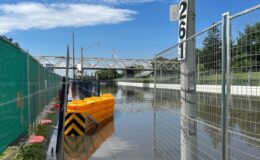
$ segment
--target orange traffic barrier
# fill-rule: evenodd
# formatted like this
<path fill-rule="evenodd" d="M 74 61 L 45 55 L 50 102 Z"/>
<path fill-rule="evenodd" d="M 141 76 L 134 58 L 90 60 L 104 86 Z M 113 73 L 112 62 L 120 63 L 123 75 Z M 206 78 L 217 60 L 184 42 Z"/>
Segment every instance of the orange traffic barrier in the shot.
<path fill-rule="evenodd" d="M 99 124 L 97 125 L 102 125 L 109 121 L 113 117 L 114 113 L 114 98 L 112 94 L 104 94 L 99 97 L 95 96 L 88 98 L 84 98 L 84 100 L 73 100 L 67 104 L 67 110 L 66 114 L 76 114 L 80 113 L 80 114 L 84 115 L 85 120 L 89 126 L 85 126 L 85 132 L 87 132 L 94 126 L 91 126 L 93 123 L 89 123 L 94 120 L 94 123 Z M 67 122 L 68 124 L 72 124 L 73 123 Z M 71 121 L 71 118 L 67 119 Z M 70 126 L 66 126 L 67 129 Z M 81 135 L 82 133 L 78 134 Z M 88 118 L 88 119 L 85 118 L 89 117 Z"/>

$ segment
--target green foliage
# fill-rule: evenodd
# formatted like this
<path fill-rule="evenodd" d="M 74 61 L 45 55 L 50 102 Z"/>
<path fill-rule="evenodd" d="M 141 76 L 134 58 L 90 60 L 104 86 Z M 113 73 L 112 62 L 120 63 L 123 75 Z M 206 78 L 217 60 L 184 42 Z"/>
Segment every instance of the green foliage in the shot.
<path fill-rule="evenodd" d="M 98 76 L 100 80 L 112 80 L 116 79 L 120 77 L 120 74 L 115 70 L 98 70 L 100 71 L 96 71 L 96 73 Z"/>
<path fill-rule="evenodd" d="M 25 145 L 20 147 L 20 149 L 19 153 L 15 159 L 16 160 L 44 160 L 45 158 L 45 152 L 44 145 L 42 144 L 35 144 L 31 145 Z"/>
<path fill-rule="evenodd" d="M 46 157 L 46 149 L 48 144 L 46 140 L 45 142 L 37 144 L 25 145 L 21 146 L 17 155 L 14 160 L 44 160 Z M 40 135 L 46 137 L 51 133 L 52 129 L 51 125 L 38 125 L 35 131 L 36 136 L 37 135 Z M 47 119 L 51 119 L 55 124 L 57 120 L 58 113 L 56 114 L 48 114 L 46 118 Z"/>
<path fill-rule="evenodd" d="M 237 69 L 234 70 L 238 72 L 241 70 L 237 70 L 242 67 L 247 69 L 243 70 L 243 71 L 254 70 L 256 70 L 260 68 L 260 46 L 259 48 L 260 42 L 260 22 L 259 22 L 252 25 L 247 25 L 244 30 L 243 32 L 240 32 L 237 40 L 233 42 L 232 53 L 232 67 Z"/>
<path fill-rule="evenodd" d="M 124 72 L 124 76 L 127 72 L 128 77 L 130 74 L 132 77 L 136 74 L 140 72 L 139 70 L 145 69 L 144 68 L 144 66 L 142 65 L 133 65 L 127 68 L 131 68 L 127 70 Z"/>
<path fill-rule="evenodd" d="M 258 71 L 260 68 L 260 46 L 259 48 L 260 42 L 260 22 L 253 25 L 247 25 L 242 32 L 238 33 L 238 35 L 232 35 L 237 37 L 233 40 L 231 46 L 231 62 L 232 68 L 234 72 L 239 72 Z M 218 28 L 214 27 L 208 31 L 208 35 L 204 38 L 203 45 L 200 50 L 197 47 L 196 52 L 197 56 L 199 56 L 197 63 L 198 65 L 197 70 L 202 71 L 201 69 L 203 69 L 201 63 L 207 71 L 214 70 L 221 70 L 221 63 L 222 59 L 221 54 L 221 37 L 220 32 Z"/>
<path fill-rule="evenodd" d="M 200 63 L 201 65 L 202 63 L 206 70 L 217 70 L 221 68 L 221 37 L 219 29 L 217 27 L 213 27 L 208 31 L 208 35 L 205 38 L 203 42 L 203 46 L 201 50 L 200 49 L 196 49 L 196 53 L 199 55 Z"/>
<path fill-rule="evenodd" d="M 206 69 L 204 65 L 205 64 L 200 64 L 198 65 L 197 66 L 197 70 L 198 72 L 202 72 L 206 71 Z"/>

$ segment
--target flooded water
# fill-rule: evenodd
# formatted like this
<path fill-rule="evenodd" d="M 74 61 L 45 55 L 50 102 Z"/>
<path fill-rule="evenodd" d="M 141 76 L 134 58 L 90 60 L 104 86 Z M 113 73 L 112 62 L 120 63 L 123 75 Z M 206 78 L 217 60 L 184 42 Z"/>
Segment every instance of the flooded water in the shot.
<path fill-rule="evenodd" d="M 136 160 L 165 159 L 169 160 L 181 158 L 181 120 L 180 111 L 181 107 L 180 96 L 180 92 L 171 90 L 157 89 L 155 95 L 156 97 L 154 101 L 154 93 L 153 89 L 148 89 L 132 87 L 112 86 L 107 87 L 102 87 L 101 93 L 112 93 L 115 97 L 115 110 L 114 119 L 92 136 L 77 138 L 73 137 L 65 138 L 64 149 L 64 159 L 75 159 L 112 160 L 116 159 L 121 160 Z M 229 142 L 228 146 L 231 159 L 260 159 L 260 145 L 259 141 L 260 131 L 260 102 L 257 97 L 240 97 L 234 96 L 231 101 L 230 114 L 230 123 Z M 221 159 L 221 127 L 221 107 L 220 95 L 203 93 L 197 93 L 197 128 L 196 137 L 193 141 L 197 143 L 191 144 L 192 151 L 185 152 L 192 152 L 193 157 L 197 157 L 197 159 Z"/>

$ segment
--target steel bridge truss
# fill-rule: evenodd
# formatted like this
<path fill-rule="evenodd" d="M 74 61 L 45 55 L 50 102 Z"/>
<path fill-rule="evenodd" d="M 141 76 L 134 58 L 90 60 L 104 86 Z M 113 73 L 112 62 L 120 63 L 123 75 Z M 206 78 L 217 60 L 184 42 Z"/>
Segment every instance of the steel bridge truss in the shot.
<path fill-rule="evenodd" d="M 154 66 L 155 62 L 154 60 L 144 59 L 133 59 L 127 58 L 129 59 L 111 58 L 94 58 L 86 57 L 82 58 L 78 57 L 75 57 L 75 66 L 73 66 L 73 60 L 71 57 L 69 63 L 69 68 L 72 69 L 77 69 L 77 68 L 80 64 L 84 64 L 83 65 L 82 69 L 95 70 L 101 70 L 99 69 L 108 70 L 112 70 L 110 69 L 119 70 L 135 70 L 150 71 L 154 70 Z M 34 58 L 38 60 L 43 66 L 47 68 L 58 69 L 66 69 L 66 57 L 62 56 L 34 56 Z M 180 66 L 180 62 L 177 61 L 172 59 L 165 59 L 163 60 L 156 60 L 156 66 L 157 70 L 179 70 Z"/>

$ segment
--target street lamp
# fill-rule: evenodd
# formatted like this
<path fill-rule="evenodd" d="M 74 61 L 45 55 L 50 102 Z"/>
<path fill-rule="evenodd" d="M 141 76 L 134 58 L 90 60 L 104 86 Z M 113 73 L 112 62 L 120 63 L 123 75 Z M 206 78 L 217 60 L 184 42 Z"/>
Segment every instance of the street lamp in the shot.
<path fill-rule="evenodd" d="M 81 78 L 83 78 L 84 69 L 83 68 L 83 54 L 84 50 L 87 50 L 95 46 L 100 46 L 101 45 L 100 42 L 95 42 L 97 43 L 94 43 L 86 47 L 85 48 L 81 46 Z"/>

